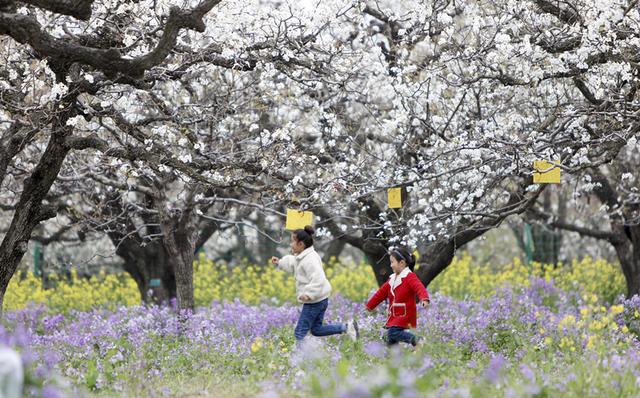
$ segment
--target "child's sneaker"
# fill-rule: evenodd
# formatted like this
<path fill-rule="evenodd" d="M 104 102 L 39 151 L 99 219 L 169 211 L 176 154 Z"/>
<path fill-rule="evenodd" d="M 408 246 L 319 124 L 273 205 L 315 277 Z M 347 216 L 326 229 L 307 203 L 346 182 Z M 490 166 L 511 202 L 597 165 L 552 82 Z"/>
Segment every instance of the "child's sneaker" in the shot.
<path fill-rule="evenodd" d="M 415 350 L 419 349 L 424 343 L 424 338 L 421 336 L 414 336 L 413 340 L 412 340 L 411 344 Z"/>
<path fill-rule="evenodd" d="M 359 332 L 357 323 L 355 320 L 351 320 L 346 323 L 346 333 L 355 343 L 359 337 Z"/>

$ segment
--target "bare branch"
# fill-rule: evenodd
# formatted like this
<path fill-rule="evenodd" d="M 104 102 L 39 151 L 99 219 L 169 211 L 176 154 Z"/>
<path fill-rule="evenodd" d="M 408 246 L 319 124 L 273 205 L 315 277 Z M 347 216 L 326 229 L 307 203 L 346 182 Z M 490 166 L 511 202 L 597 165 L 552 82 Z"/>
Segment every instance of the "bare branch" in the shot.
<path fill-rule="evenodd" d="M 81 20 L 88 20 L 91 16 L 92 11 L 91 7 L 94 1 L 95 0 L 20 0 L 20 2 L 29 4 L 46 10 L 65 15 L 68 15 Z"/>
<path fill-rule="evenodd" d="M 549 215 L 535 209 L 532 209 L 527 213 L 540 220 L 544 220 L 546 224 L 552 227 L 565 230 L 579 233 L 581 235 L 611 242 L 617 238 L 613 232 L 603 231 L 582 226 L 580 226 L 555 219 L 550 219 Z"/>
<path fill-rule="evenodd" d="M 72 229 L 74 225 L 72 224 L 68 224 L 63 226 L 53 233 L 47 236 L 39 235 L 32 235 L 31 240 L 39 242 L 44 245 L 47 245 L 53 242 L 68 241 L 77 241 L 79 238 L 64 238 L 65 233 Z"/>
<path fill-rule="evenodd" d="M 573 80 L 575 85 L 587 100 L 591 103 L 595 105 L 601 105 L 604 101 L 595 97 L 595 96 L 591 91 L 586 85 L 584 81 L 582 79 L 575 77 Z"/>
<path fill-rule="evenodd" d="M 145 71 L 163 62 L 175 45 L 177 40 L 178 34 L 181 29 L 190 29 L 200 32 L 205 31 L 205 26 L 202 20 L 205 14 L 222 0 L 206 0 L 191 11 L 183 11 L 176 7 L 172 8 L 164 28 L 163 33 L 156 46 L 151 52 L 136 58 L 131 59 L 123 58 L 117 49 L 102 49 L 83 46 L 71 41 L 54 37 L 43 31 L 42 27 L 35 18 L 27 15 L 0 12 L 0 34 L 9 35 L 19 43 L 28 44 L 34 49 L 41 58 L 48 58 L 64 63 L 79 63 L 89 65 L 104 72 L 108 77 L 119 74 L 138 78 L 142 77 Z"/>
<path fill-rule="evenodd" d="M 543 12 L 551 14 L 555 16 L 559 19 L 568 24 L 573 24 L 577 22 L 583 25 L 584 21 L 576 9 L 562 8 L 559 6 L 560 2 L 558 1 L 544 0 L 535 0 L 535 2 L 540 8 Z"/>

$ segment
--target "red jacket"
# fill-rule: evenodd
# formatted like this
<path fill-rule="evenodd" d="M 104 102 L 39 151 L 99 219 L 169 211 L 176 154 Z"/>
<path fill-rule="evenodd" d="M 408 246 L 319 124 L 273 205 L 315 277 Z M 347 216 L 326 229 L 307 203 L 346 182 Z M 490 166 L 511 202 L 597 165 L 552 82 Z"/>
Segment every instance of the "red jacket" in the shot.
<path fill-rule="evenodd" d="M 417 326 L 416 305 L 415 297 L 418 296 L 421 301 L 429 298 L 428 292 L 417 276 L 406 267 L 399 275 L 393 274 L 391 276 L 369 300 L 366 305 L 367 309 L 371 311 L 377 307 L 381 302 L 387 299 L 389 304 L 389 316 L 385 326 L 389 327 L 396 326 L 404 328 L 413 328 Z"/>

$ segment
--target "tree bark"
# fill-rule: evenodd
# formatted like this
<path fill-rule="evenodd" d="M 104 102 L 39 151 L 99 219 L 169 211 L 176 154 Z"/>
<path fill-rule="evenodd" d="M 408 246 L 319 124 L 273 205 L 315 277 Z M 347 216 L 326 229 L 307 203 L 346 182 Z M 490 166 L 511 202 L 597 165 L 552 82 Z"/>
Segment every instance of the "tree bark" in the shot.
<path fill-rule="evenodd" d="M 343 240 L 335 239 L 328 244 L 325 250 L 325 253 L 323 258 L 323 262 L 326 263 L 330 262 L 332 258 L 338 259 L 343 251 L 346 244 Z"/>
<path fill-rule="evenodd" d="M 198 226 L 198 217 L 195 211 L 194 198 L 198 189 L 189 189 L 188 197 L 185 201 L 185 206 L 181 209 L 169 209 L 164 193 L 158 194 L 161 199 L 157 202 L 160 220 L 160 226 L 163 236 L 162 240 L 175 274 L 177 303 L 179 311 L 185 310 L 194 311 L 195 305 L 193 283 L 193 263 L 195 256 L 195 251 L 199 241 Z"/>
<path fill-rule="evenodd" d="M 388 280 L 392 272 L 390 265 L 390 260 L 388 252 L 388 242 L 384 241 L 365 241 L 361 248 L 375 275 L 378 285 L 381 286 Z"/>
<path fill-rule="evenodd" d="M 630 298 L 637 294 L 640 294 L 640 225 L 626 226 L 620 223 L 617 223 L 611 226 L 615 237 L 609 241 L 614 247 L 620 262 L 621 269 L 625 278 L 627 290 L 627 298 Z"/>
<path fill-rule="evenodd" d="M 176 283 L 174 271 L 170 265 L 168 253 L 161 242 L 155 241 L 143 247 L 137 242 L 132 242 L 128 244 L 121 244 L 116 252 L 124 261 L 123 269 L 133 278 L 137 285 L 143 302 L 162 304 L 168 303 L 171 299 L 176 297 Z M 159 286 L 151 283 L 152 278 L 160 281 Z"/>
<path fill-rule="evenodd" d="M 31 46 L 41 58 L 48 58 L 52 64 L 65 64 L 80 63 L 91 66 L 102 71 L 111 78 L 120 74 L 136 78 L 142 77 L 146 71 L 163 62 L 175 47 L 179 33 L 183 29 L 188 29 L 200 32 L 204 32 L 206 26 L 202 18 L 222 0 L 204 0 L 197 6 L 189 10 L 185 10 L 178 7 L 172 7 L 164 25 L 161 36 L 157 44 L 149 53 L 133 58 L 123 57 L 118 50 L 113 48 L 105 49 L 84 46 L 65 37 L 59 38 L 49 34 L 40 24 L 35 17 L 28 15 L 0 12 L 0 35 L 9 35 L 17 42 Z M 77 7 L 81 17 L 88 17 L 81 7 Z"/>
<path fill-rule="evenodd" d="M 195 257 L 194 252 L 196 245 L 196 240 L 197 234 L 192 232 L 188 229 L 178 228 L 179 229 L 166 230 L 163 239 L 164 244 L 175 272 L 176 294 L 179 310 L 194 310 L 195 306 L 193 283 L 193 262 Z M 167 227 L 171 227 L 173 223 L 169 222 L 163 223 Z"/>
<path fill-rule="evenodd" d="M 55 209 L 44 205 L 43 201 L 55 180 L 70 149 L 64 144 L 66 138 L 70 133 L 70 129 L 64 125 L 69 116 L 64 112 L 58 119 L 48 144 L 37 165 L 30 176 L 24 183 L 24 188 L 17 205 L 9 228 L 0 246 L 0 312 L 3 307 L 4 296 L 9 283 L 26 251 L 30 237 L 34 229 L 39 223 L 56 215 Z"/>
<path fill-rule="evenodd" d="M 443 271 L 451 264 L 457 250 L 496 226 L 486 226 L 481 228 L 471 228 L 463 230 L 457 233 L 453 237 L 443 240 L 437 241 L 425 250 L 420 258 L 425 260 L 420 262 L 420 267 L 416 269 L 416 274 L 426 287 Z"/>
<path fill-rule="evenodd" d="M 640 226 L 637 222 L 629 223 L 625 220 L 633 220 L 637 218 L 640 211 L 637 204 L 625 204 L 620 202 L 618 193 L 611 179 L 606 177 L 603 173 L 598 170 L 593 170 L 594 182 L 600 183 L 595 188 L 594 192 L 601 202 L 607 205 L 611 209 L 621 209 L 620 211 L 613 214 L 609 217 L 611 226 L 612 236 L 609 241 L 614 247 L 618 256 L 620 263 L 627 285 L 627 296 L 629 299 L 640 292 Z"/>

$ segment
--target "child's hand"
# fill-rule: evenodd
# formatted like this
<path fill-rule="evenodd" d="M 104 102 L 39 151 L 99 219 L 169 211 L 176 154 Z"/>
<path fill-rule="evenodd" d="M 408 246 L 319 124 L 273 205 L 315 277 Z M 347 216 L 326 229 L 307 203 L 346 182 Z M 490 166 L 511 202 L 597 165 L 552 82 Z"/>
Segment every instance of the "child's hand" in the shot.
<path fill-rule="evenodd" d="M 271 258 L 271 260 L 272 264 L 273 264 L 277 265 L 279 262 L 279 258 L 274 256 L 274 257 Z"/>
<path fill-rule="evenodd" d="M 308 295 L 304 294 L 304 295 L 299 296 L 299 300 L 305 302 L 310 301 L 311 299 Z"/>
<path fill-rule="evenodd" d="M 430 301 L 427 299 L 423 300 L 420 303 L 423 308 L 427 308 L 427 305 L 428 307 Z"/>

